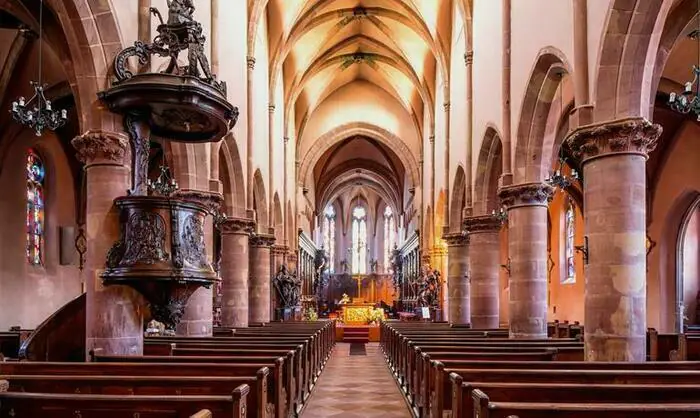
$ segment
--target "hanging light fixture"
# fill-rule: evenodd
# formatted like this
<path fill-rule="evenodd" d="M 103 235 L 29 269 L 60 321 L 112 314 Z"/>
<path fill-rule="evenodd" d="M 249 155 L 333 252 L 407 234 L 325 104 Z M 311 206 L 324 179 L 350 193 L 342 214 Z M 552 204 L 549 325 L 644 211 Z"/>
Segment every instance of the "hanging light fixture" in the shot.
<path fill-rule="evenodd" d="M 549 176 L 545 180 L 546 183 L 551 186 L 558 189 L 563 192 L 564 191 L 573 184 L 574 181 L 578 181 L 580 177 L 577 171 L 572 168 L 570 177 L 562 172 L 565 161 L 560 147 L 560 153 L 558 165 L 557 169 Z"/>
<path fill-rule="evenodd" d="M 679 94 L 671 92 L 669 96 L 669 104 L 672 109 L 683 114 L 687 114 L 692 111 L 695 115 L 697 120 L 700 121 L 700 46 L 700 19 L 698 19 L 698 28 L 689 34 L 688 37 L 696 41 L 698 50 L 698 64 L 693 66 L 692 70 L 693 80 L 685 83 L 683 92 Z M 700 11 L 700 0 L 698 2 L 698 11 Z"/>
<path fill-rule="evenodd" d="M 497 212 L 495 209 L 491 211 L 491 216 L 494 218 L 498 220 L 501 224 L 502 225 L 506 224 L 508 221 L 508 215 L 507 211 L 505 207 L 501 207 Z"/>
<path fill-rule="evenodd" d="M 59 110 L 52 108 L 51 101 L 46 99 L 44 92 L 48 85 L 42 83 L 42 55 L 43 33 L 43 0 L 40 0 L 39 17 L 39 34 L 38 81 L 30 81 L 30 84 L 34 90 L 34 94 L 27 102 L 23 96 L 12 103 L 12 107 L 10 111 L 14 120 L 19 123 L 27 126 L 34 130 L 37 136 L 41 136 L 45 128 L 55 130 L 64 125 L 67 119 L 67 113 L 65 109 Z"/>

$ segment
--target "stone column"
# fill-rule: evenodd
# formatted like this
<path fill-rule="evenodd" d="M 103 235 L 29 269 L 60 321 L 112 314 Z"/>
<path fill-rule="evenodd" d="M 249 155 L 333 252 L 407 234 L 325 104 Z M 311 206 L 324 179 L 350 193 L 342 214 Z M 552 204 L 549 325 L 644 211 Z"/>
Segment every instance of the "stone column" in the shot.
<path fill-rule="evenodd" d="M 274 236 L 265 234 L 256 234 L 251 237 L 250 242 L 251 249 L 250 254 L 250 271 L 249 294 L 249 324 L 270 323 L 271 299 L 271 281 L 272 277 L 271 268 L 271 247 L 275 241 Z"/>
<path fill-rule="evenodd" d="M 221 277 L 223 281 L 222 288 L 222 327 L 247 327 L 249 319 L 249 265 L 250 261 L 249 238 L 255 224 L 251 219 L 230 218 L 221 224 L 222 244 Z"/>
<path fill-rule="evenodd" d="M 211 336 L 213 333 L 213 312 L 214 284 L 208 288 L 202 287 L 196 290 L 188 300 L 182 319 L 176 329 L 176 335 L 183 336 Z M 207 191 L 193 190 L 181 190 L 176 192 L 176 196 L 186 200 L 194 201 L 208 208 L 210 213 L 215 213 L 223 202 L 223 197 L 220 193 Z M 207 255 L 207 260 L 212 264 L 214 257 L 213 251 L 214 245 L 213 220 L 213 216 L 206 216 L 205 220 L 204 229 L 205 250 Z"/>
<path fill-rule="evenodd" d="M 447 255 L 447 289 L 448 321 L 452 324 L 470 324 L 470 279 L 468 274 L 469 242 L 467 237 L 460 232 L 442 236 L 448 244 Z"/>
<path fill-rule="evenodd" d="M 584 252 L 586 276 L 585 303 L 585 352 L 587 361 L 624 361 L 643 362 L 646 358 L 646 163 L 648 152 L 653 150 L 662 130 L 660 126 L 638 117 L 601 124 L 584 126 L 573 132 L 567 139 L 568 145 L 583 167 L 584 191 L 583 215 L 587 240 L 587 258 Z"/>
<path fill-rule="evenodd" d="M 100 276 L 105 267 L 107 253 L 120 236 L 119 214 L 113 203 L 114 199 L 126 194 L 131 185 L 129 166 L 131 162 L 128 137 L 120 133 L 96 131 L 90 131 L 73 139 L 72 144 L 77 151 L 79 160 L 85 164 L 86 186 L 86 228 L 87 248 L 84 272 L 86 279 L 86 351 L 98 348 L 102 349 L 104 354 L 113 355 L 139 355 L 143 353 L 143 299 L 138 292 L 129 287 L 116 285 L 103 286 Z"/>
<path fill-rule="evenodd" d="M 547 238 L 548 234 L 547 221 L 548 203 L 553 191 L 551 186 L 541 183 L 528 183 L 504 187 L 499 190 L 499 196 L 508 210 L 510 270 L 509 289 L 510 298 L 509 302 L 510 334 L 511 338 L 547 338 Z"/>
<path fill-rule="evenodd" d="M 500 249 L 499 232 L 501 225 L 499 220 L 491 216 L 477 216 L 464 219 L 464 228 L 468 234 L 470 251 L 469 264 L 471 323 L 472 328 L 479 329 L 490 329 L 499 327 L 499 297 L 500 293 L 499 282 Z"/>

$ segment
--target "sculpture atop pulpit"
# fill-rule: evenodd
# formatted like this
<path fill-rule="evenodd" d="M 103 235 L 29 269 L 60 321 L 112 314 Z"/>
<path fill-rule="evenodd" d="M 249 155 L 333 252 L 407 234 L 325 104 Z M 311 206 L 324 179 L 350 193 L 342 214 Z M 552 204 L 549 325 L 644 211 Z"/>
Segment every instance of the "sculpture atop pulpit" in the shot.
<path fill-rule="evenodd" d="M 195 8 L 192 0 L 167 0 L 168 10 L 169 8 L 167 25 L 178 25 L 193 21 L 193 16 Z"/>

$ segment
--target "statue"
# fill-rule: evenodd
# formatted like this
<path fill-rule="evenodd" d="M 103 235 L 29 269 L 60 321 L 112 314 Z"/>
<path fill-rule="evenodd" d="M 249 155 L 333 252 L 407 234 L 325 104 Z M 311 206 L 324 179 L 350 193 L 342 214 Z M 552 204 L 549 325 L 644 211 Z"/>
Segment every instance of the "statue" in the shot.
<path fill-rule="evenodd" d="M 192 0 L 167 0 L 168 12 L 168 18 L 167 25 L 179 25 L 188 23 L 193 21 L 193 15 L 195 8 Z"/>
<path fill-rule="evenodd" d="M 375 259 L 371 259 L 373 260 L 370 260 L 370 269 L 371 273 L 377 273 L 378 263 L 379 262 Z"/>
<path fill-rule="evenodd" d="M 340 305 L 342 305 L 350 303 L 350 299 L 348 295 L 345 292 L 342 296 L 341 300 L 339 302 Z"/>
<path fill-rule="evenodd" d="M 432 269 L 429 265 L 425 265 L 423 275 L 416 280 L 418 289 L 418 300 L 421 306 L 426 307 L 438 307 L 441 284 L 440 274 L 438 270 Z"/>
<path fill-rule="evenodd" d="M 324 249 L 323 246 L 318 250 L 317 249 L 314 259 L 314 263 L 315 271 L 313 279 L 313 293 L 319 297 L 319 300 L 323 299 L 322 294 L 327 284 L 328 275 L 326 273 L 326 265 L 328 258 Z"/>
<path fill-rule="evenodd" d="M 282 308 L 293 308 L 299 306 L 301 294 L 301 280 L 297 278 L 296 273 L 290 273 L 286 265 L 283 264 L 274 279 L 274 285 L 280 298 L 280 303 Z"/>
<path fill-rule="evenodd" d="M 392 278 L 393 285 L 395 289 L 400 287 L 402 282 L 403 277 L 402 266 L 402 260 L 399 249 L 395 246 L 392 252 L 391 262 Z"/>

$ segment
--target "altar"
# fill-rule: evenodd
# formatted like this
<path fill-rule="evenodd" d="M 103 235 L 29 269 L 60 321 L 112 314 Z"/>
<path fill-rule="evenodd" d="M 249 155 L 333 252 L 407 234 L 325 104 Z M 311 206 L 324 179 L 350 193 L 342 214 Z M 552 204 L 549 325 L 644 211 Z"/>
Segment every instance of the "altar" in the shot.
<path fill-rule="evenodd" d="M 370 303 L 358 302 L 353 301 L 352 303 L 345 304 L 341 306 L 341 318 L 344 323 L 348 325 L 367 325 L 370 321 L 372 313 L 374 310 L 374 304 Z"/>

